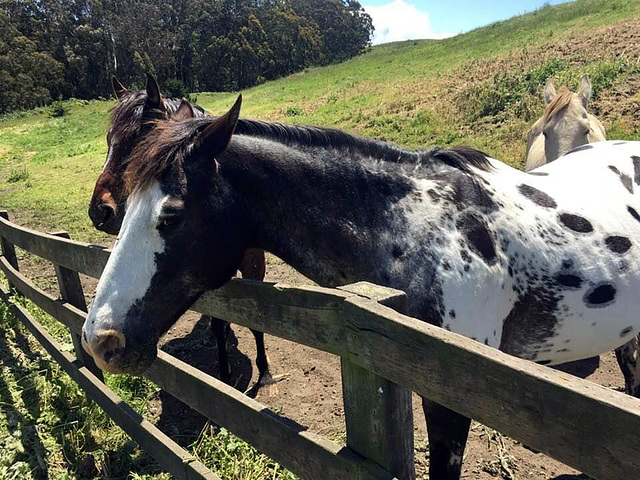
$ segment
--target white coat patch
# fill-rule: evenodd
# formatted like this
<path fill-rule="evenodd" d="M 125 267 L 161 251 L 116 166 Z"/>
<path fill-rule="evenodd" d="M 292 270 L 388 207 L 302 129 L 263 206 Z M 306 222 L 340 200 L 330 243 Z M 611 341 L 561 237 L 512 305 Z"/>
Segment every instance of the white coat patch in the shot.
<path fill-rule="evenodd" d="M 134 191 L 129 198 L 120 234 L 101 277 L 96 294 L 84 327 L 84 332 L 90 345 L 98 332 L 112 329 L 123 331 L 126 314 L 135 303 L 144 297 L 151 284 L 152 279 L 156 271 L 156 255 L 164 251 L 165 244 L 156 227 L 162 207 L 168 196 L 163 193 L 157 180 L 143 191 Z"/>

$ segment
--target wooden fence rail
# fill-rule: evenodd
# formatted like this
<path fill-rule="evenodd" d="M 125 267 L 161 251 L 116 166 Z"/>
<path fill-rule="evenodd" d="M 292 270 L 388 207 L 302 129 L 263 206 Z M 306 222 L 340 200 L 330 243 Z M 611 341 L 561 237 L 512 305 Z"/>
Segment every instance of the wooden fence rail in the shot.
<path fill-rule="evenodd" d="M 146 375 L 162 388 L 253 445 L 304 478 L 412 478 L 412 420 L 406 414 L 410 390 L 479 421 L 592 476 L 601 480 L 637 478 L 640 466 L 640 400 L 548 368 L 510 356 L 469 339 L 406 316 L 391 308 L 402 310 L 402 293 L 368 284 L 358 284 L 338 290 L 315 287 L 295 287 L 234 279 L 221 289 L 205 293 L 191 309 L 338 355 L 342 357 L 348 448 L 342 448 L 308 432 L 211 377 L 162 352 Z M 13 225 L 0 217 L 1 245 L 16 245 L 68 269 L 98 278 L 110 253 L 106 249 L 59 238 Z M 8 255 L 0 258 L 0 267 L 15 288 L 77 333 L 86 314 L 69 303 L 52 298 L 21 275 Z M 369 424 L 357 420 L 371 415 Z M 390 445 L 389 437 L 400 441 Z M 390 411 L 394 421 L 388 422 Z"/>

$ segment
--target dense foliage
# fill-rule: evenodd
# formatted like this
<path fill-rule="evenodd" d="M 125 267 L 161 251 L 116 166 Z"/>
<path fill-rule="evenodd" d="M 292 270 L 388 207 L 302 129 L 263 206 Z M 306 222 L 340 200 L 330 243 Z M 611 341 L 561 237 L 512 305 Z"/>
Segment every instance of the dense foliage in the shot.
<path fill-rule="evenodd" d="M 371 19 L 356 0 L 6 0 L 0 1 L 0 114 L 12 110 L 39 106 L 61 97 L 94 98 L 110 94 L 110 75 L 115 74 L 128 86 L 142 81 L 145 71 L 156 75 L 162 84 L 169 82 L 174 89 L 189 91 L 212 91 L 237 90 L 295 72 L 309 66 L 326 64 L 344 60 L 360 53 L 369 45 L 373 28 Z"/>

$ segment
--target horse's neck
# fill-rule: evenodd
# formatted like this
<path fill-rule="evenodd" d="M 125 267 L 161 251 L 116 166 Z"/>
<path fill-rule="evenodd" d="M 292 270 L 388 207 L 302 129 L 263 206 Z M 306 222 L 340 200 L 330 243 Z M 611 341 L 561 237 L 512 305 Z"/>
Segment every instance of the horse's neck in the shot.
<path fill-rule="evenodd" d="M 330 286 L 365 280 L 385 284 L 389 283 L 389 260 L 398 237 L 405 234 L 407 217 L 400 212 L 414 188 L 413 183 L 403 176 L 382 171 L 376 172 L 361 163 L 354 152 L 313 149 L 298 149 L 247 137 L 235 137 L 229 152 L 221 157 L 221 171 L 241 197 L 247 209 L 254 233 L 255 245 L 276 254 L 302 273 L 321 284 Z"/>

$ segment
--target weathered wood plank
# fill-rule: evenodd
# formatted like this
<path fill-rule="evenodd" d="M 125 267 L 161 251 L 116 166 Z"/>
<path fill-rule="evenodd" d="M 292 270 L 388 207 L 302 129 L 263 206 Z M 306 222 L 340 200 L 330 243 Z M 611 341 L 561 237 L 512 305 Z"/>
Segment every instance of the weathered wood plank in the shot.
<path fill-rule="evenodd" d="M 19 272 L 19 266 L 17 257 L 14 245 L 0 233 L 0 246 L 2 251 L 2 255 L 7 259 L 10 265 L 12 265 L 15 270 Z M 5 210 L 0 210 L 0 219 L 3 219 L 9 221 L 9 213 Z M 10 291 L 15 289 L 13 285 L 10 281 L 8 282 Z"/>
<path fill-rule="evenodd" d="M 409 387 L 414 391 L 460 413 L 473 418 L 596 478 L 606 480 L 635 478 L 640 470 L 640 400 L 534 363 L 510 356 L 472 340 L 400 314 L 361 297 L 353 297 L 346 300 L 350 331 L 347 339 L 354 363 Z"/>
<path fill-rule="evenodd" d="M 307 431 L 306 428 L 276 414 L 263 405 L 220 381 L 163 352 L 159 352 L 158 358 L 144 375 L 166 391 L 220 425 L 224 426 L 232 432 L 304 479 L 313 479 L 323 480 L 330 479 L 389 479 L 395 477 L 374 463 L 345 448 Z"/>
<path fill-rule="evenodd" d="M 337 321 L 339 314 L 344 308 L 344 299 L 354 294 L 320 287 L 293 287 L 282 284 L 272 284 L 247 280 L 233 279 L 220 289 L 204 293 L 190 309 L 199 312 L 208 311 L 208 315 L 287 339 L 295 339 L 300 343 L 339 355 L 347 352 L 340 346 L 344 343 L 343 338 L 346 333 L 343 322 Z M 298 341 L 308 337 L 310 341 Z"/>
<path fill-rule="evenodd" d="M 5 218 L 0 217 L 0 235 L 14 245 L 69 269 L 98 279 L 108 259 L 110 251 L 103 246 L 87 244 L 66 239 L 59 238 L 8 222 Z"/>
<path fill-rule="evenodd" d="M 415 479 L 413 420 L 411 391 L 371 372 L 353 363 L 345 358 L 341 358 L 341 368 L 347 437 L 347 446 L 363 456 L 373 460 L 399 478 L 404 479 Z M 359 295 L 389 305 L 393 305 L 395 310 L 402 311 L 406 308 L 406 296 L 404 292 L 363 282 L 340 287 L 340 290 Z"/>
<path fill-rule="evenodd" d="M 56 264 L 54 264 L 57 279 L 62 300 L 67 302 L 84 312 L 87 312 L 87 308 L 83 290 L 79 275 L 77 272 Z M 71 331 L 71 335 L 75 353 L 77 359 L 91 371 L 100 381 L 104 381 L 103 373 L 96 365 L 92 357 L 84 351 L 79 333 Z M 69 239 L 69 233 L 62 231 L 51 233 L 52 236 Z"/>
<path fill-rule="evenodd" d="M 25 277 L 18 272 L 8 263 L 7 259 L 0 257 L 0 268 L 6 276 L 8 280 L 12 282 L 20 293 L 28 298 L 44 311 L 55 318 L 66 326 L 73 332 L 77 334 L 81 333 L 85 317 L 85 313 L 64 301 L 55 299 L 41 290 Z"/>
<path fill-rule="evenodd" d="M 10 303 L 11 310 L 31 332 L 45 349 L 53 358 L 112 419 L 124 430 L 165 469 L 179 479 L 192 480 L 220 480 L 218 477 L 153 425 L 142 417 L 120 398 L 109 389 L 84 366 L 78 366 L 76 360 L 70 353 L 62 352 L 60 346 L 54 338 L 50 336 L 42 326 L 31 317 L 27 310 L 20 306 Z M 0 300 L 9 303 L 7 294 L 0 289 Z"/>

